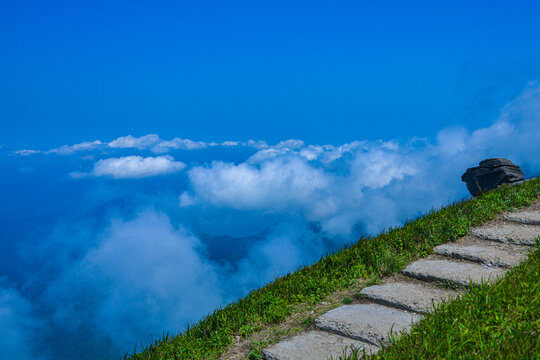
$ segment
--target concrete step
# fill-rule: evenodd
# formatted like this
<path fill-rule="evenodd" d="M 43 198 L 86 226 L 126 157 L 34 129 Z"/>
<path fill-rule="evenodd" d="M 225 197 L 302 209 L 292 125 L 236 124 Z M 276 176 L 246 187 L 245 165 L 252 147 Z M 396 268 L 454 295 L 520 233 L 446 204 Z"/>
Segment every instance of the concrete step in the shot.
<path fill-rule="evenodd" d="M 406 331 L 437 303 L 444 298 L 456 299 L 463 290 L 457 291 L 437 287 L 432 284 L 416 284 L 400 275 L 386 283 L 365 288 L 361 292 L 367 299 L 376 303 L 346 305 L 329 311 L 315 320 L 315 326 L 319 329 L 301 333 L 272 345 L 263 350 L 263 358 L 270 360 L 326 360 L 331 356 L 336 360 L 345 352 L 349 355 L 351 346 L 376 354 L 380 348 L 376 345 L 389 343 L 391 330 L 397 334 Z M 443 281 L 466 286 L 471 282 L 478 285 L 482 280 L 492 282 L 499 278 L 526 257 L 536 237 L 540 235 L 540 199 L 526 209 L 503 215 L 500 220 L 470 230 L 471 235 L 460 239 L 456 242 L 437 246 L 434 250 L 435 255 L 413 262 L 401 272 L 408 277 L 429 281 Z M 477 263 L 439 259 L 440 255 L 473 261 Z"/>
<path fill-rule="evenodd" d="M 379 347 L 367 343 L 342 336 L 318 330 L 314 330 L 298 334 L 268 347 L 262 351 L 265 359 L 272 360 L 327 360 L 331 356 L 336 360 L 343 355 L 343 351 L 350 355 L 350 345 L 359 348 L 365 348 L 367 353 L 376 353 L 379 349 Z"/>
<path fill-rule="evenodd" d="M 475 238 L 468 237 L 464 239 L 461 239 L 454 243 L 448 243 L 437 246 L 433 249 L 434 253 L 439 255 L 457 258 L 481 263 L 510 268 L 519 264 L 522 260 L 526 259 L 529 251 L 532 251 L 532 247 L 528 246 L 506 244 L 490 241 L 482 240 Z"/>
<path fill-rule="evenodd" d="M 475 284 L 479 284 L 483 278 L 486 281 L 493 282 L 498 278 L 503 276 L 508 270 L 503 268 L 486 266 L 478 264 L 462 262 L 457 262 L 446 260 L 433 260 L 424 259 L 413 262 L 401 271 L 404 275 L 426 281 L 446 281 L 463 286 L 467 286 L 471 280 Z"/>
<path fill-rule="evenodd" d="M 540 225 L 540 212 L 538 211 L 519 211 L 521 212 L 517 212 L 503 215 L 502 217 L 506 220 L 510 221 L 515 222 L 526 224 Z"/>
<path fill-rule="evenodd" d="M 398 333 L 408 329 L 413 323 L 419 320 L 422 316 L 418 314 L 388 307 L 377 304 L 357 304 L 353 305 L 347 305 L 331 310 L 315 319 L 315 324 L 319 329 L 367 342 L 376 345 L 383 343 L 389 343 L 390 338 L 388 334 L 392 329 L 394 333 Z"/>
<path fill-rule="evenodd" d="M 379 304 L 424 314 L 432 310 L 432 304 L 438 304 L 445 298 L 454 299 L 461 294 L 457 291 L 432 286 L 405 282 L 395 282 L 380 285 L 376 285 L 364 288 L 360 292 L 364 297 Z"/>
<path fill-rule="evenodd" d="M 540 235 L 540 226 L 519 224 L 517 223 L 510 223 L 506 224 L 493 224 L 470 229 L 472 235 L 488 240 L 496 241 L 506 243 L 525 245 L 534 245 L 534 238 Z"/>

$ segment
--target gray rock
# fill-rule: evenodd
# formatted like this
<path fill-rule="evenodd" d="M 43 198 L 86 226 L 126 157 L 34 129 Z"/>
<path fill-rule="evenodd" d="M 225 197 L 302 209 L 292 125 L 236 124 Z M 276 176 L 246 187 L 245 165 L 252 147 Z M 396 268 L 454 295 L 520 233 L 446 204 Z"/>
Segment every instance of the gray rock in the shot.
<path fill-rule="evenodd" d="M 514 163 L 507 159 L 503 158 L 489 158 L 491 159 L 482 160 L 479 164 L 480 166 L 488 168 L 495 168 L 503 166 L 518 166 L 514 164 Z"/>
<path fill-rule="evenodd" d="M 523 260 L 527 258 L 527 253 L 532 249 L 527 246 L 512 245 L 493 242 L 482 240 L 475 241 L 470 239 L 467 243 L 448 243 L 437 246 L 432 250 L 435 254 L 467 260 L 496 266 L 500 266 L 509 268 L 517 265 Z"/>
<path fill-rule="evenodd" d="M 506 243 L 525 245 L 534 245 L 535 243 L 534 239 L 538 236 L 540 236 L 540 226 L 528 225 L 513 223 L 507 224 L 494 224 L 470 229 L 470 234 L 484 239 Z"/>
<path fill-rule="evenodd" d="M 364 288 L 359 292 L 366 298 L 377 303 L 405 310 L 412 311 L 424 314 L 432 310 L 432 303 L 436 304 L 441 302 L 443 298 L 455 299 L 460 294 L 457 291 L 430 286 L 413 283 L 399 282 L 394 283 L 388 283 L 381 285 L 376 285 Z"/>
<path fill-rule="evenodd" d="M 318 330 L 314 330 L 299 334 L 268 347 L 262 351 L 265 359 L 270 360 L 327 360 L 331 356 L 336 359 L 343 355 L 343 350 L 350 355 L 350 345 L 359 348 L 365 348 L 367 353 L 378 353 L 379 347 L 363 342 L 338 335 Z"/>
<path fill-rule="evenodd" d="M 404 275 L 427 281 L 445 281 L 467 287 L 470 281 L 474 284 L 479 284 L 483 280 L 488 282 L 492 282 L 506 273 L 507 269 L 496 267 L 491 267 L 477 264 L 462 262 L 456 262 L 445 260 L 431 260 L 424 259 L 413 262 L 402 271 Z"/>
<path fill-rule="evenodd" d="M 419 320 L 422 316 L 414 313 L 391 308 L 377 304 L 358 304 L 354 305 L 346 305 L 329 311 L 315 320 L 315 324 L 319 329 L 328 331 L 352 338 L 378 345 L 382 342 L 389 343 L 389 332 L 399 333 L 407 329 L 415 322 Z"/>
<path fill-rule="evenodd" d="M 517 212 L 503 215 L 504 219 L 509 221 L 522 223 L 525 224 L 540 225 L 540 212 L 536 211 L 520 211 L 522 212 Z"/>
<path fill-rule="evenodd" d="M 465 183 L 470 193 L 475 197 L 483 193 L 496 188 L 504 184 L 514 184 L 523 182 L 524 178 L 523 174 L 519 166 L 504 158 L 494 158 L 481 161 L 478 167 L 468 168 L 461 178 Z"/>

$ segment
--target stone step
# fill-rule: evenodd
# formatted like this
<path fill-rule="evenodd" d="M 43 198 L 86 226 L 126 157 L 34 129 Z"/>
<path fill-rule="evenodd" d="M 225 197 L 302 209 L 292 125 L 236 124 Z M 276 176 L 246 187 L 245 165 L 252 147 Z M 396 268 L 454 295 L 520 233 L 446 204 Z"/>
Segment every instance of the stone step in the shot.
<path fill-rule="evenodd" d="M 448 243 L 437 246 L 433 249 L 434 253 L 439 255 L 457 258 L 481 263 L 510 268 L 516 266 L 523 260 L 527 258 L 527 253 L 533 249 L 529 246 L 514 245 L 481 240 L 472 238 L 468 238 L 464 240 L 461 239 L 454 243 Z"/>
<path fill-rule="evenodd" d="M 540 225 L 540 212 L 538 211 L 519 211 L 521 212 L 517 212 L 503 215 L 504 219 L 509 221 L 521 223 L 526 224 Z"/>
<path fill-rule="evenodd" d="M 437 304 L 441 302 L 444 298 L 454 299 L 461 294 L 457 291 L 432 286 L 413 283 L 401 282 L 393 282 L 380 285 L 376 285 L 364 288 L 360 292 L 363 296 L 370 300 L 383 305 L 424 314 L 432 309 L 432 303 Z"/>
<path fill-rule="evenodd" d="M 365 348 L 367 353 L 378 353 L 379 347 L 360 341 L 331 333 L 318 330 L 314 330 L 299 334 L 287 339 L 281 341 L 268 347 L 262 351 L 265 359 L 270 360 L 327 360 L 331 356 L 336 360 L 345 353 L 350 355 L 350 345 L 360 349 Z"/>
<path fill-rule="evenodd" d="M 540 227 L 533 225 L 527 225 L 515 223 L 509 224 L 494 224 L 470 229 L 470 233 L 473 235 L 484 239 L 508 243 L 524 245 L 534 245 L 534 238 L 540 235 Z"/>
<path fill-rule="evenodd" d="M 388 344 L 390 339 L 389 333 L 392 329 L 394 333 L 399 333 L 410 328 L 411 324 L 417 321 L 422 317 L 421 315 L 376 304 L 356 304 L 354 305 L 347 305 L 331 310 L 317 318 L 314 323 L 319 329 L 331 332 L 351 338 L 367 342 L 376 345 L 383 343 Z"/>
<path fill-rule="evenodd" d="M 424 259 L 413 262 L 401 271 L 404 275 L 426 281 L 446 281 L 463 286 L 467 286 L 471 280 L 473 284 L 479 284 L 482 279 L 489 282 L 493 282 L 498 278 L 503 276 L 508 270 L 503 268 L 486 266 L 478 264 L 462 262 L 456 262 L 445 260 L 433 260 Z"/>

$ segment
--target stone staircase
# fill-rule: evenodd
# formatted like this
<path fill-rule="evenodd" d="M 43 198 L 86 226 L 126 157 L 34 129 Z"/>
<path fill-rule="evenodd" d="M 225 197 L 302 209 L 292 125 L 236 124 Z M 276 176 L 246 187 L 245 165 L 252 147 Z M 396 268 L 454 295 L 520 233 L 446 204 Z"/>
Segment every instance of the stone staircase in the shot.
<path fill-rule="evenodd" d="M 366 287 L 360 291 L 364 298 L 360 304 L 346 305 L 331 310 L 315 319 L 316 330 L 307 331 L 285 339 L 263 350 L 263 358 L 269 360 L 327 360 L 331 355 L 335 360 L 345 352 L 350 353 L 349 347 L 365 348 L 368 352 L 375 353 L 379 350 L 379 346 L 390 342 L 389 332 L 399 333 L 407 330 L 436 304 L 445 299 L 454 299 L 464 292 L 470 281 L 477 284 L 483 281 L 493 282 L 527 257 L 527 253 L 533 249 L 534 238 L 540 235 L 540 201 L 536 201 L 532 206 L 510 213 L 504 214 L 484 225 L 470 230 L 469 235 L 459 239 L 455 242 L 439 245 L 433 249 L 433 254 L 412 263 L 405 268 L 402 273 L 387 279 L 382 284 Z M 453 284 L 460 288 L 453 290 L 440 284 Z"/>

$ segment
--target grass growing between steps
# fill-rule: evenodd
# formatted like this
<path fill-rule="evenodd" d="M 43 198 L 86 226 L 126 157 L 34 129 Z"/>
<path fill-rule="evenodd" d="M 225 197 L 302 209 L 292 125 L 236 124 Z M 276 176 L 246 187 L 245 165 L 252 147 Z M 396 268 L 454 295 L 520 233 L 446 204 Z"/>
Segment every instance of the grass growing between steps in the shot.
<path fill-rule="evenodd" d="M 353 351 L 351 355 L 339 357 L 343 360 L 374 359 L 534 359 L 540 359 L 540 236 L 536 244 L 536 251 L 530 254 L 527 260 L 511 270 L 501 279 L 490 285 L 484 283 L 470 288 L 461 298 L 451 302 L 444 302 L 435 307 L 433 312 L 427 315 L 406 334 L 373 356 L 360 356 L 358 352 Z"/>
<path fill-rule="evenodd" d="M 346 246 L 333 254 L 327 254 L 318 262 L 276 279 L 272 283 L 251 292 L 245 297 L 222 308 L 217 309 L 180 335 L 174 336 L 166 335 L 138 353 L 123 357 L 132 360 L 147 359 L 171 360 L 180 359 L 218 359 L 237 335 L 245 338 L 261 329 L 262 325 L 280 323 L 290 314 L 296 305 L 304 303 L 317 304 L 334 292 L 351 287 L 359 279 L 374 279 L 396 273 L 416 258 L 428 255 L 433 247 L 446 242 L 453 241 L 467 234 L 469 227 L 479 225 L 493 218 L 500 213 L 528 205 L 540 195 L 540 178 L 535 178 L 520 185 L 509 187 L 505 186 L 474 199 L 469 199 L 454 203 L 439 210 L 432 210 L 427 214 L 413 221 L 409 221 L 402 227 L 388 230 L 375 237 L 362 237 L 356 243 Z M 249 359 L 261 359 L 261 348 L 269 344 L 261 344 L 249 354 Z"/>

